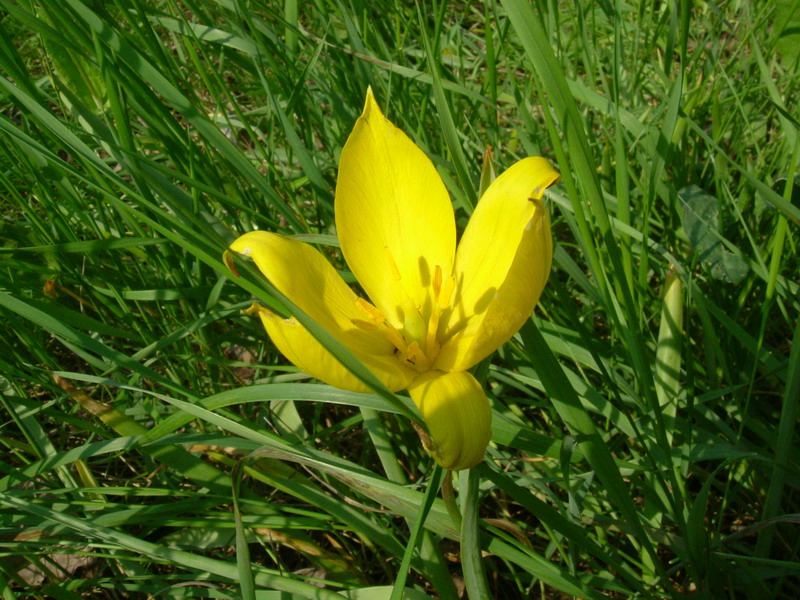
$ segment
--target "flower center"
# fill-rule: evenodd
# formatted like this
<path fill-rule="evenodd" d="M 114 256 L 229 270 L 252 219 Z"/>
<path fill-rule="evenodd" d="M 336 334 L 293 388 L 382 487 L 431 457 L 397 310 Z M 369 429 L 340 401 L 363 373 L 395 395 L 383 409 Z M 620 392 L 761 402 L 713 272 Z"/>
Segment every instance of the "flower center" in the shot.
<path fill-rule="evenodd" d="M 352 323 L 361 329 L 381 332 L 395 347 L 395 355 L 405 364 L 420 372 L 424 372 L 430 369 L 441 348 L 438 333 L 442 312 L 449 307 L 455 283 L 454 275 L 443 280 L 442 268 L 436 264 L 430 291 L 430 310 L 415 305 L 406 293 L 408 310 L 403 311 L 406 315 L 403 330 L 399 329 L 387 320 L 380 310 L 362 298 L 355 298 L 356 305 L 366 319 L 351 319 Z M 395 269 L 396 279 L 400 280 L 399 271 Z"/>

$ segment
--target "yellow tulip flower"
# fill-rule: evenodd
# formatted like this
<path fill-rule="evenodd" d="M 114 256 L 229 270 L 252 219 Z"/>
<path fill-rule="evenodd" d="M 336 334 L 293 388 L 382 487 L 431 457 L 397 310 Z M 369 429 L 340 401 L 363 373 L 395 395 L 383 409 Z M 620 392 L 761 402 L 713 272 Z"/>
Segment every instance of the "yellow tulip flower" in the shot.
<path fill-rule="evenodd" d="M 558 174 L 544 157 L 523 158 L 498 177 L 482 195 L 457 247 L 453 206 L 442 180 L 426 155 L 381 113 L 370 88 L 362 114 L 342 150 L 335 199 L 335 221 L 343 257 L 371 302 L 355 294 L 321 253 L 306 243 L 270 232 L 254 231 L 241 236 L 230 246 L 230 250 L 250 257 L 273 285 L 369 368 L 392 392 L 407 389 L 431 433 L 427 449 L 441 466 L 453 470 L 469 468 L 482 460 L 491 436 L 491 406 L 479 382 L 467 371 L 514 335 L 531 315 L 548 277 L 553 256 L 549 220 L 541 199 L 546 188 L 559 180 Z M 326 383 L 349 391 L 371 391 L 329 353 L 295 318 L 284 319 L 259 304 L 254 307 L 277 348 L 301 370 Z"/>

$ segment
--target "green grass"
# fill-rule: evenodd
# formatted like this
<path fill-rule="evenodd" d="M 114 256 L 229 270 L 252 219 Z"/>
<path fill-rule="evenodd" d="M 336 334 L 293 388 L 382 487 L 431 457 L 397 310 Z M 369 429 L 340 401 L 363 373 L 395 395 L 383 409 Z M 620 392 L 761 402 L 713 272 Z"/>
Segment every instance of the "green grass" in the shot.
<path fill-rule="evenodd" d="M 799 114 L 798 2 L 648 3 L 487 1 L 483 3 L 329 2 L 0 0 L 0 341 L 0 590 L 3 598 L 400 598 L 485 598 L 797 598 L 800 594 L 800 462 L 796 425 L 800 410 Z M 462 513 L 460 526 L 437 495 L 441 474 L 421 447 L 407 399 L 388 393 L 353 394 L 311 381 L 277 354 L 256 318 L 240 313 L 255 298 L 278 309 L 296 310 L 250 268 L 234 279 L 221 259 L 233 238 L 257 227 L 305 237 L 343 268 L 332 223 L 337 158 L 371 85 L 385 113 L 430 155 L 448 186 L 462 228 L 478 197 L 482 154 L 491 146 L 498 173 L 522 156 L 543 154 L 557 164 L 563 181 L 547 193 L 556 247 L 553 273 L 535 314 L 516 337 L 479 368 L 494 409 L 493 440 L 484 463 L 452 480 Z M 350 367 L 361 368 L 334 340 L 310 326 Z"/>

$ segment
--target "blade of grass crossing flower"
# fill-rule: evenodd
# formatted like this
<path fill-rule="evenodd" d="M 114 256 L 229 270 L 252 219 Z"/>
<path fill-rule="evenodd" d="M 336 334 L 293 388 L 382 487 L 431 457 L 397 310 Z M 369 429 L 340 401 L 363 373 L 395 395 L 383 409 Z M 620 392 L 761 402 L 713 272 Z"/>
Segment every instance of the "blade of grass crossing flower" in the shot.
<path fill-rule="evenodd" d="M 491 598 L 485 573 L 480 540 L 480 532 L 478 516 L 480 471 L 477 467 L 459 472 L 459 482 L 462 495 L 461 558 L 466 590 L 470 600 L 487 600 Z"/>
<path fill-rule="evenodd" d="M 437 464 L 435 464 L 416 519 L 410 534 L 392 591 L 390 600 L 403 600 L 406 583 L 412 559 L 417 549 L 417 544 L 421 536 L 426 519 L 440 488 L 444 474 L 444 469 Z"/>
<path fill-rule="evenodd" d="M 253 274 L 254 279 L 260 279 L 262 285 L 267 291 L 271 297 L 275 299 L 293 316 L 343 365 L 380 396 L 385 399 L 401 413 L 413 422 L 421 423 L 420 417 L 412 410 L 403 403 L 379 380 L 343 345 L 303 312 L 293 303 L 266 280 L 255 273 L 253 267 L 235 255 L 234 259 L 238 267 Z M 243 280 L 239 278 L 237 283 Z"/>

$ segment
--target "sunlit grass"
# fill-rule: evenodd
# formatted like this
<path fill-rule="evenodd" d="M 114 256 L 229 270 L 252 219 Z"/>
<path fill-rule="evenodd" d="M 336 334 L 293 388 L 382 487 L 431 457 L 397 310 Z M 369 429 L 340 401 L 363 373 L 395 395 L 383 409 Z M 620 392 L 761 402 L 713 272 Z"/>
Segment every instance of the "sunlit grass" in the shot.
<path fill-rule="evenodd" d="M 800 349 L 797 228 L 800 223 L 797 54 L 792 55 L 791 3 L 641 4 L 492 2 L 414 6 L 407 3 L 82 2 L 78 0 L 38 3 L 0 0 L 0 90 L 0 310 L 4 351 L 0 353 L 0 588 L 4 598 L 167 597 L 270 598 L 273 589 L 293 598 L 390 598 L 403 560 L 410 562 L 406 598 L 457 598 L 465 586 L 470 598 L 609 597 L 795 598 L 798 590 L 798 465 L 796 424 L 800 405 Z M 282 300 L 245 266 L 237 280 L 222 262 L 222 252 L 236 236 L 257 228 L 304 236 L 344 269 L 333 229 L 333 193 L 339 154 L 370 84 L 384 112 L 431 156 L 450 191 L 462 229 L 477 199 L 483 153 L 491 146 L 498 172 L 523 156 L 544 154 L 559 166 L 563 182 L 547 193 L 556 247 L 553 273 L 535 314 L 518 336 L 477 369 L 494 409 L 493 442 L 482 465 L 453 479 L 464 520 L 460 530 L 440 498 L 432 504 L 416 548 L 409 544 L 434 470 L 402 403 L 385 396 L 343 392 L 310 380 L 276 353 L 256 318 L 241 313 L 255 298 L 282 311 Z"/>

